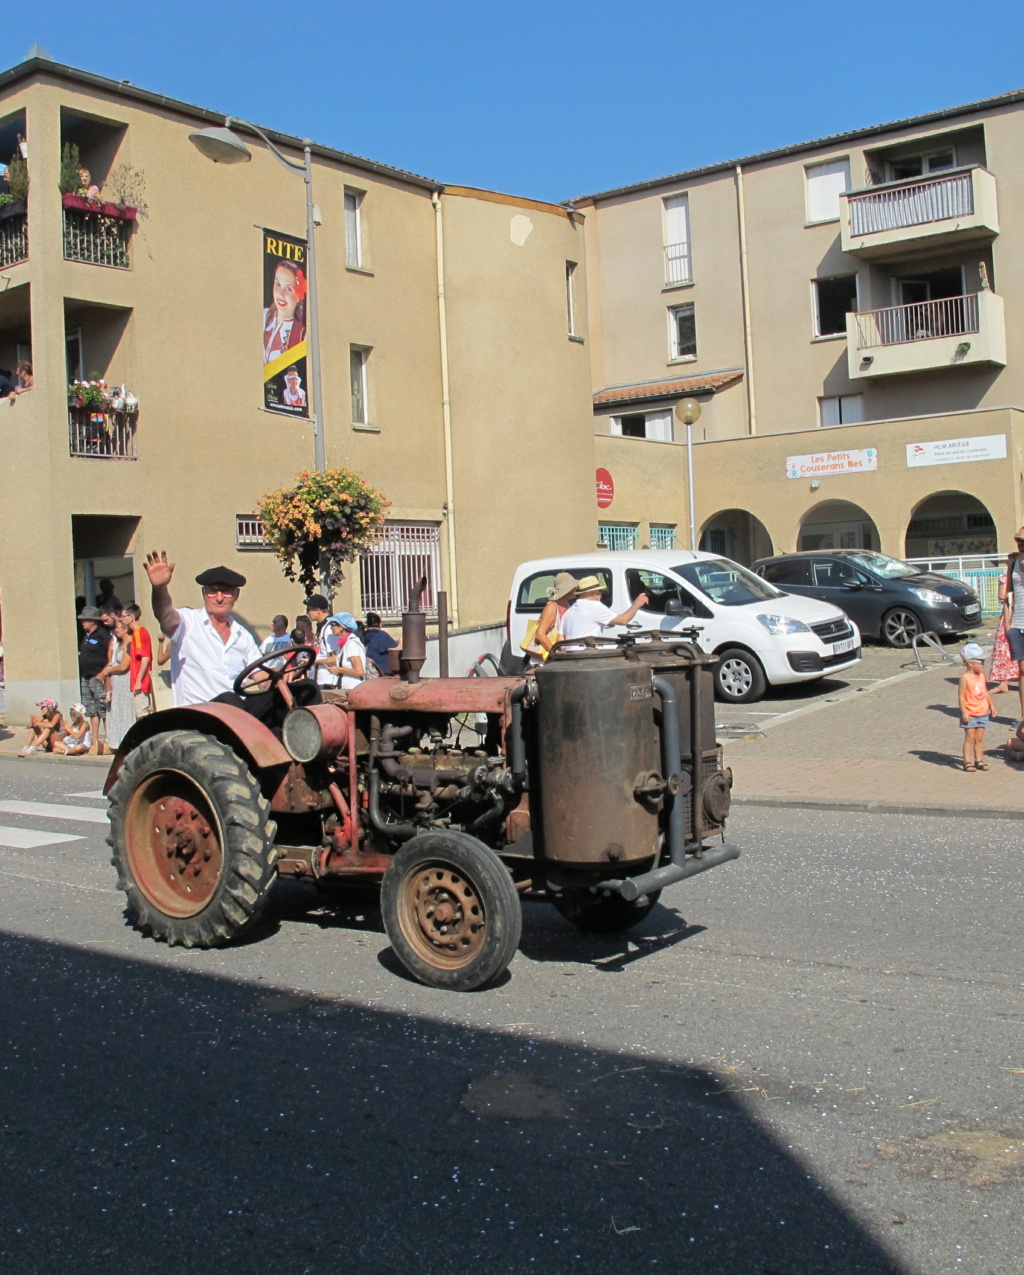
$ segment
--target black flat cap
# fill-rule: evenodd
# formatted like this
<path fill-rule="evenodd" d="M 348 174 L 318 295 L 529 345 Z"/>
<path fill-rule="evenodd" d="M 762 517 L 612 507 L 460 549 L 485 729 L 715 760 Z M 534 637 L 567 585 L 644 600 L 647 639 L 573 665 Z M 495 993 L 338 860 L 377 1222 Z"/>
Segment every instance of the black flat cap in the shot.
<path fill-rule="evenodd" d="M 202 586 L 223 585 L 232 588 L 240 588 L 246 585 L 247 581 L 243 575 L 225 566 L 218 566 L 204 571 L 195 577 L 196 582 Z"/>
<path fill-rule="evenodd" d="M 331 608 L 327 598 L 321 594 L 314 594 L 307 597 L 304 602 L 304 606 L 308 609 L 310 608 L 327 611 Z"/>

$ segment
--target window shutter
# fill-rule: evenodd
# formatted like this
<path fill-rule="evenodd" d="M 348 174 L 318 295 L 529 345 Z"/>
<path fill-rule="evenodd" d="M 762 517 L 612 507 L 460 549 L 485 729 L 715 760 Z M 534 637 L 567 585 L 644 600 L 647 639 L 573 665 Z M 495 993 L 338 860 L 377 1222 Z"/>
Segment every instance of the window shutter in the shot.
<path fill-rule="evenodd" d="M 807 217 L 810 222 L 822 221 L 836 218 L 839 214 L 839 195 L 850 189 L 850 167 L 848 159 L 808 167 L 805 171 L 807 182 Z"/>

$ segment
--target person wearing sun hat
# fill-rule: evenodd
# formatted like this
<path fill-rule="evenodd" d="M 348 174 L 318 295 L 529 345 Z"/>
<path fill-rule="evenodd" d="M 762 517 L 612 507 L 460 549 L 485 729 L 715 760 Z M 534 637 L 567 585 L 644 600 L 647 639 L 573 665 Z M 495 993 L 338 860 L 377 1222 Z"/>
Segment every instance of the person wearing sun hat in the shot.
<path fill-rule="evenodd" d="M 366 674 L 366 649 L 359 635 L 359 623 L 348 611 L 329 616 L 325 628 L 337 640 L 338 645 L 333 657 L 325 666 L 325 672 L 338 678 L 337 686 L 343 690 L 350 690 L 361 683 Z"/>
<path fill-rule="evenodd" d="M 36 703 L 36 707 L 42 710 L 40 714 L 31 716 L 25 745 L 17 755 L 23 757 L 34 753 L 51 751 L 55 742 L 64 728 L 64 722 L 56 701 L 50 697 Z"/>
<path fill-rule="evenodd" d="M 555 644 L 562 640 L 563 622 L 565 615 L 575 599 L 578 585 L 577 579 L 568 572 L 562 571 L 555 574 L 552 585 L 546 590 L 548 600 L 541 613 L 534 631 L 527 646 L 528 667 L 535 667 L 546 660 Z"/>
<path fill-rule="evenodd" d="M 70 720 L 62 724 L 60 738 L 53 738 L 52 749 L 54 754 L 64 756 L 82 755 L 90 751 L 91 743 L 91 732 L 85 712 L 85 705 L 81 702 L 70 705 Z"/>
<path fill-rule="evenodd" d="M 579 580 L 575 602 L 566 611 L 563 622 L 563 639 L 567 641 L 592 636 L 600 636 L 603 629 L 630 623 L 638 611 L 648 603 L 648 595 L 640 593 L 630 607 L 619 615 L 601 601 L 604 585 L 596 575 L 588 575 Z"/>
<path fill-rule="evenodd" d="M 261 653 L 253 635 L 233 617 L 232 610 L 247 579 L 243 575 L 224 565 L 207 569 L 194 578 L 203 591 L 203 608 L 175 608 L 168 590 L 176 564 L 168 561 L 166 550 L 147 553 L 145 566 L 152 590 L 152 608 L 163 632 L 171 641 L 171 685 L 176 706 L 207 702 L 232 691 L 234 680 L 243 669 L 260 658 Z"/>
<path fill-rule="evenodd" d="M 968 642 L 961 650 L 961 659 L 966 668 L 959 682 L 958 699 L 962 728 L 964 732 L 963 745 L 963 769 L 968 772 L 986 771 L 990 768 L 984 760 L 984 740 L 985 730 L 995 712 L 984 667 L 985 651 L 978 643 Z"/>

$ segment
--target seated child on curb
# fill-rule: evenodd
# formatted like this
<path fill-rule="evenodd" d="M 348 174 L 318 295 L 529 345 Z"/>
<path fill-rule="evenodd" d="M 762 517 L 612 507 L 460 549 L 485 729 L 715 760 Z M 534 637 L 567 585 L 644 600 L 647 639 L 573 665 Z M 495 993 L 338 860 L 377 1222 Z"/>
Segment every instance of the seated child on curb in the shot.
<path fill-rule="evenodd" d="M 991 716 L 995 716 L 995 708 L 989 692 L 984 665 L 985 652 L 978 643 L 968 643 L 961 649 L 961 658 L 966 667 L 959 683 L 959 703 L 961 726 L 964 731 L 963 756 L 963 770 L 970 772 L 990 769 L 984 760 L 984 735 Z"/>
<path fill-rule="evenodd" d="M 62 738 L 53 740 L 52 750 L 56 755 L 73 756 L 86 754 L 91 747 L 91 732 L 88 720 L 85 716 L 85 706 L 81 703 L 74 703 L 70 709 L 70 722 L 65 724 Z"/>
<path fill-rule="evenodd" d="M 28 756 L 35 752 L 46 752 L 51 751 L 54 741 L 60 738 L 65 726 L 62 716 L 55 700 L 48 698 L 36 703 L 43 711 L 38 715 L 31 715 L 26 743 L 17 756 L 21 757 Z"/>

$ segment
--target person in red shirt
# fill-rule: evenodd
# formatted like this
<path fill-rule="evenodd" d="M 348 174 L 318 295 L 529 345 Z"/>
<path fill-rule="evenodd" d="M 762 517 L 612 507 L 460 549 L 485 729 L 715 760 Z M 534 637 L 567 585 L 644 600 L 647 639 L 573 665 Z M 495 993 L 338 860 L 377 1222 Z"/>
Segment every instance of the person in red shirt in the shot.
<path fill-rule="evenodd" d="M 140 718 L 152 712 L 154 705 L 151 673 L 153 658 L 151 637 L 141 622 L 141 609 L 136 603 L 129 603 L 123 608 L 122 617 L 130 632 L 129 661 L 129 687 L 132 695 L 136 718 Z"/>

